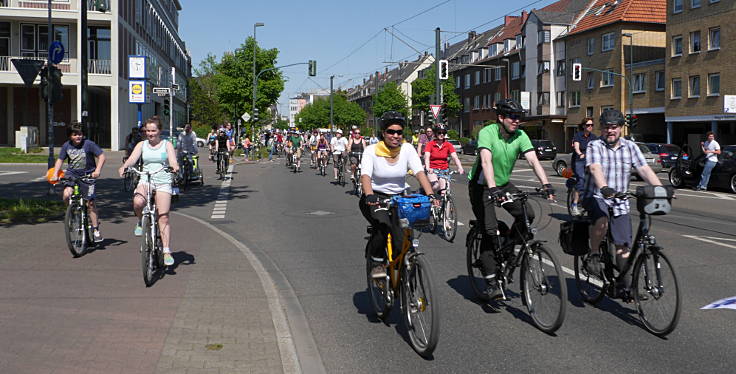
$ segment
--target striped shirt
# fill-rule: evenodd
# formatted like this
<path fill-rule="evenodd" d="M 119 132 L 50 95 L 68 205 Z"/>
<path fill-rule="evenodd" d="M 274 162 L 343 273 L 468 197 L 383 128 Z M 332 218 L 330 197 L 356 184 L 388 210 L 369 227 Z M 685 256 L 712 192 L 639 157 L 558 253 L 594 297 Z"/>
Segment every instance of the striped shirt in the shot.
<path fill-rule="evenodd" d="M 630 180 L 630 173 L 632 166 L 637 169 L 646 165 L 646 161 L 639 147 L 632 141 L 622 138 L 620 138 L 618 147 L 612 147 L 607 145 L 604 141 L 600 139 L 590 142 L 586 151 L 586 168 L 596 163 L 602 167 L 602 172 L 608 186 L 618 192 L 624 192 L 628 191 Z M 594 179 L 588 170 L 586 176 L 584 197 L 594 197 L 603 200 L 608 206 L 612 206 L 614 211 L 614 216 L 618 216 L 629 213 L 630 209 L 628 200 L 612 199 L 603 199 L 599 189 L 596 185 Z"/>

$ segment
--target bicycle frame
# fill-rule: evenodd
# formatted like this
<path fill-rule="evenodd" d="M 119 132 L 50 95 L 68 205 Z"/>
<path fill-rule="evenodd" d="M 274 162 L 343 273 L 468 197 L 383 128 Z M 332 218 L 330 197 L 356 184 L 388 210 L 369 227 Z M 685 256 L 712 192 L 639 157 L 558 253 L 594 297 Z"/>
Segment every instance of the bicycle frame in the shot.
<path fill-rule="evenodd" d="M 412 230 L 407 228 L 403 230 L 402 248 L 396 258 L 393 258 L 393 253 L 392 238 L 390 232 L 387 236 L 387 255 L 389 260 L 388 269 L 391 282 L 391 288 L 398 291 L 399 285 L 400 272 L 403 265 L 407 265 L 405 260 L 406 256 L 413 244 L 411 244 Z"/>

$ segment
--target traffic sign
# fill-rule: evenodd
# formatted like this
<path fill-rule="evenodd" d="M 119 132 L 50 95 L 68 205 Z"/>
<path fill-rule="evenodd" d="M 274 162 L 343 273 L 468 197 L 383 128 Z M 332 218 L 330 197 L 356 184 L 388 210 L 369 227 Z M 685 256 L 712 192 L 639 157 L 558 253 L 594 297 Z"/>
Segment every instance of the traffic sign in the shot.
<path fill-rule="evenodd" d="M 65 54 L 65 50 L 63 44 L 59 41 L 53 41 L 49 47 L 49 54 L 51 63 L 55 64 L 59 64 L 64 58 Z"/>
<path fill-rule="evenodd" d="M 132 55 L 128 56 L 129 68 L 129 79 L 146 79 L 146 56 L 136 56 Z"/>
<path fill-rule="evenodd" d="M 38 74 L 44 66 L 44 62 L 39 60 L 25 59 L 11 59 L 12 62 L 16 70 L 19 74 L 27 87 L 31 87 Z"/>
<path fill-rule="evenodd" d="M 432 114 L 435 119 L 437 119 L 442 105 L 430 105 L 430 107 Z"/>
<path fill-rule="evenodd" d="M 246 112 L 240 117 L 244 120 L 242 121 L 248 122 L 251 118 L 250 114 L 247 112 Z"/>
<path fill-rule="evenodd" d="M 146 82 L 142 80 L 130 80 L 129 83 L 129 103 L 133 103 L 142 104 L 146 102 L 146 92 L 145 88 Z"/>

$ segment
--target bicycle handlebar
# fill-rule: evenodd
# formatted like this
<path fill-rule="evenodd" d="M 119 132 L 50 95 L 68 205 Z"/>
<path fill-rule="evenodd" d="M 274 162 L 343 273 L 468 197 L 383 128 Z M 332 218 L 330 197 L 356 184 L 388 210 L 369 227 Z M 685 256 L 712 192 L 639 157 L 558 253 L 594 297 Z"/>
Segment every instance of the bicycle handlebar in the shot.
<path fill-rule="evenodd" d="M 81 180 L 83 182 L 88 183 L 95 180 L 95 178 L 92 178 L 91 174 L 86 174 L 80 177 L 66 175 L 58 180 L 60 181 L 64 181 L 73 182 L 79 181 Z"/>
<path fill-rule="evenodd" d="M 145 175 L 149 175 L 151 176 L 163 171 L 170 173 L 174 172 L 173 171 L 173 168 L 169 166 L 163 166 L 157 170 L 151 172 L 147 171 L 140 171 L 134 168 L 130 167 L 129 166 L 128 171 L 132 171 L 141 176 Z"/>

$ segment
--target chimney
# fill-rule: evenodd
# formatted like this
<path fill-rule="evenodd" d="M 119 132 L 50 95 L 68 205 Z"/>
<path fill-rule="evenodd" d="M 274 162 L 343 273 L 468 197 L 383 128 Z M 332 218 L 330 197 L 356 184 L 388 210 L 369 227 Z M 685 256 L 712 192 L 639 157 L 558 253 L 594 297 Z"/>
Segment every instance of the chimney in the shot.
<path fill-rule="evenodd" d="M 473 41 L 476 37 L 477 35 L 476 31 L 470 31 L 468 34 L 468 39 L 469 41 Z"/>
<path fill-rule="evenodd" d="M 513 16 L 508 16 L 508 15 L 504 17 L 504 26 L 509 26 L 509 24 L 517 17 Z"/>

